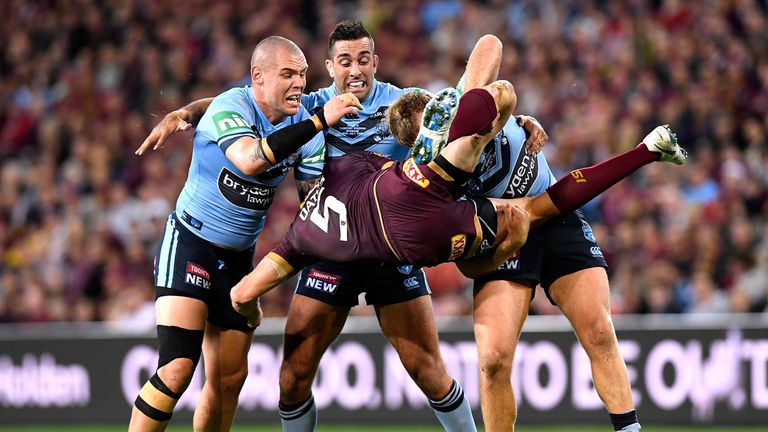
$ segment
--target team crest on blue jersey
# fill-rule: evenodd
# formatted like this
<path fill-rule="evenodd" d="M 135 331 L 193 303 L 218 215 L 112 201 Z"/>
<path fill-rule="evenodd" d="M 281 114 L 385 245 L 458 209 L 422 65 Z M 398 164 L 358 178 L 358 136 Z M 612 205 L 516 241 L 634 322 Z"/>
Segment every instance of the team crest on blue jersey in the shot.
<path fill-rule="evenodd" d="M 487 145 L 484 149 L 475 171 L 476 174 L 484 174 L 490 170 L 496 163 L 497 158 L 497 154 L 495 145 Z M 497 136 L 491 143 L 495 143 L 498 138 Z"/>
<path fill-rule="evenodd" d="M 470 195 L 480 195 L 480 194 L 482 190 L 482 185 L 479 179 L 473 178 L 472 178 L 466 183 L 466 187 Z"/>
<path fill-rule="evenodd" d="M 401 274 L 409 274 L 412 272 L 413 268 L 413 266 L 411 265 L 404 265 L 396 267 Z"/>

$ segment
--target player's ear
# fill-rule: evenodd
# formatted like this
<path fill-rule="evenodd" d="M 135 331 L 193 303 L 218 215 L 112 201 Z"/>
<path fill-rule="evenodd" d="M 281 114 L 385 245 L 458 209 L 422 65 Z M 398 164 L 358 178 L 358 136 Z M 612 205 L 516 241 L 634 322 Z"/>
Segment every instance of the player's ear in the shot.
<path fill-rule="evenodd" d="M 258 66 L 252 66 L 251 69 L 251 78 L 253 83 L 259 85 L 263 84 L 264 80 L 263 72 L 261 68 Z"/>
<path fill-rule="evenodd" d="M 326 59 L 325 62 L 325 66 L 330 78 L 335 80 L 335 75 L 333 65 L 333 61 L 330 59 Z"/>
<path fill-rule="evenodd" d="M 378 59 L 378 55 L 374 54 L 373 56 L 372 69 L 373 73 L 375 74 L 377 70 L 379 58 Z"/>

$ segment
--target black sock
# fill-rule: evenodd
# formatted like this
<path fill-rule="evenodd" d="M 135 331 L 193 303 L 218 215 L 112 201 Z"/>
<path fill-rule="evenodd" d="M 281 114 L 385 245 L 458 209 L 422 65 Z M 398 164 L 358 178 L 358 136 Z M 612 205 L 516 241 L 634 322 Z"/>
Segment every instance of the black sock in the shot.
<path fill-rule="evenodd" d="M 625 427 L 634 423 L 638 423 L 637 413 L 634 409 L 628 412 L 620 414 L 613 414 L 609 413 L 609 415 L 615 431 L 619 431 Z"/>

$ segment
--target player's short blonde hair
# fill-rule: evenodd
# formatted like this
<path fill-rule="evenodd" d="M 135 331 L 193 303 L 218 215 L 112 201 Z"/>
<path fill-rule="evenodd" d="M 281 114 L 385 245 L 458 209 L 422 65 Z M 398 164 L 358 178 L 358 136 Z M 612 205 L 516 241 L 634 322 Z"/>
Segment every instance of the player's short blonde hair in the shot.
<path fill-rule="evenodd" d="M 413 91 L 404 94 L 386 110 L 386 119 L 390 132 L 397 142 L 408 147 L 412 146 L 418 134 L 420 126 L 420 116 L 413 116 L 417 112 L 423 112 L 424 108 L 431 98 L 431 95 L 425 91 Z"/>

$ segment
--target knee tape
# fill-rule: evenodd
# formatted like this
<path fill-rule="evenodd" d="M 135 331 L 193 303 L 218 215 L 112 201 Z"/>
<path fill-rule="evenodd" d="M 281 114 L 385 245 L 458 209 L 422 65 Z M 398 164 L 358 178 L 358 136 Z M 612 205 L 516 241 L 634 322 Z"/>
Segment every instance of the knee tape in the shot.
<path fill-rule="evenodd" d="M 175 405 L 182 394 L 171 391 L 162 381 L 156 373 L 149 380 L 142 388 L 134 404 L 136 408 L 148 417 L 159 422 L 170 421 Z"/>
<path fill-rule="evenodd" d="M 199 360 L 201 354 L 204 331 L 184 329 L 179 327 L 158 325 L 157 328 L 159 351 L 158 369 L 177 358 L 187 358 L 193 361 L 195 367 Z"/>

